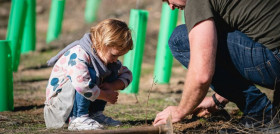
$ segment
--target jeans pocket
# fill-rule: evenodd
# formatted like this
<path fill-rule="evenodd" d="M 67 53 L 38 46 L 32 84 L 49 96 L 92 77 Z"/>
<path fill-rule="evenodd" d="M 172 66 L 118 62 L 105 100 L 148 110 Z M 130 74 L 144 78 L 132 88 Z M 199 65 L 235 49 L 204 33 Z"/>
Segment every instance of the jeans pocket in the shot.
<path fill-rule="evenodd" d="M 246 79 L 251 81 L 256 84 L 262 85 L 266 87 L 273 87 L 275 82 L 276 76 L 275 72 L 271 65 L 270 61 L 266 61 L 268 62 L 255 66 L 256 67 L 245 68 L 244 71 Z"/>

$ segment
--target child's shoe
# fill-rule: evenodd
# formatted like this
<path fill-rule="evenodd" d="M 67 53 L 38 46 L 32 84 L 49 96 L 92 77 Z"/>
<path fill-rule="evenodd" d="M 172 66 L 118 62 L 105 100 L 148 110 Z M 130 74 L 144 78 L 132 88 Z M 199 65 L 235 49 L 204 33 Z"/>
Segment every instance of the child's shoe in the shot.
<path fill-rule="evenodd" d="M 99 111 L 95 113 L 90 117 L 93 119 L 100 123 L 100 124 L 108 126 L 119 126 L 123 124 L 120 122 L 120 121 L 112 119 L 111 117 L 108 117 L 103 114 L 103 111 Z"/>
<path fill-rule="evenodd" d="M 79 130 L 77 131 L 82 130 L 101 130 L 103 127 L 103 125 L 99 124 L 99 123 L 88 116 L 80 116 L 82 117 L 77 117 L 70 121 L 68 128 L 68 130 Z"/>

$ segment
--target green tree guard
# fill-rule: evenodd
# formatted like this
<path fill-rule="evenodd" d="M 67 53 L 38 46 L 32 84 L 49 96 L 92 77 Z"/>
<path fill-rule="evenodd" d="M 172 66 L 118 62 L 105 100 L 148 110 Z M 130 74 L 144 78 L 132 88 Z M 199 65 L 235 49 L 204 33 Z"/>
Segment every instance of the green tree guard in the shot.
<path fill-rule="evenodd" d="M 132 31 L 132 35 L 133 43 L 134 43 L 133 50 L 129 51 L 124 57 L 124 65 L 126 66 L 132 71 L 133 77 L 132 83 L 124 90 L 123 89 L 122 93 L 132 93 L 136 94 L 138 93 L 139 85 L 141 70 L 142 60 L 143 58 L 144 46 L 146 38 L 146 34 L 148 17 L 148 11 L 144 10 L 142 10 L 132 9 L 130 12 L 130 16 L 129 27 L 130 27 Z"/>
<path fill-rule="evenodd" d="M 62 26 L 63 17 L 65 4 L 65 0 L 52 0 L 50 13 L 48 29 L 46 43 L 49 43 L 58 38 L 61 32 Z"/>
<path fill-rule="evenodd" d="M 13 87 L 12 62 L 11 64 L 12 58 L 10 46 L 11 41 L 4 40 L 0 40 L 0 60 L 2 63 L 2 65 L 0 67 L 0 106 L 0 112 L 5 111 L 12 111 L 14 108 L 13 102 L 14 104 L 13 95 Z"/>
<path fill-rule="evenodd" d="M 36 0 L 26 0 L 27 4 L 27 10 L 24 29 L 23 35 L 23 39 L 21 49 L 21 53 L 26 53 L 30 51 L 34 51 L 35 50 L 36 40 Z"/>
<path fill-rule="evenodd" d="M 10 46 L 12 54 L 12 63 L 13 71 L 15 72 L 17 71 L 20 60 L 21 46 L 23 36 L 23 32 L 26 15 L 26 1 L 24 0 L 12 0 L 12 2 L 9 20 L 8 26 L 7 35 L 6 39 L 11 41 Z"/>
<path fill-rule="evenodd" d="M 176 26 L 177 22 L 178 14 L 178 9 L 172 10 L 170 8 L 167 3 L 163 3 L 162 8 L 162 12 L 161 17 L 159 34 L 157 48 L 155 64 L 154 73 L 154 78 L 155 83 L 161 84 L 165 84 L 169 83 L 171 72 L 173 61 L 173 57 L 169 48 L 168 44 L 168 40 L 171 35 L 171 34 Z"/>
<path fill-rule="evenodd" d="M 181 23 L 184 24 L 185 24 L 185 15 L 184 17 L 185 13 L 184 15 L 184 10 L 181 10 Z"/>
<path fill-rule="evenodd" d="M 91 23 L 95 21 L 97 17 L 97 13 L 100 5 L 101 0 L 88 0 L 86 1 L 85 14 L 85 20 L 87 23 Z"/>

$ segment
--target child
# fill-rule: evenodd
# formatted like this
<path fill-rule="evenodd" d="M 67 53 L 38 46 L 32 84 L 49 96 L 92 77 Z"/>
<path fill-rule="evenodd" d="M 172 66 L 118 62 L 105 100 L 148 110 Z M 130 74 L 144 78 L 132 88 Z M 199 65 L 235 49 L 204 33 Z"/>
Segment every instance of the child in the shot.
<path fill-rule="evenodd" d="M 108 19 L 103 21 L 91 28 L 90 34 L 86 34 L 80 39 L 70 44 L 55 56 L 48 61 L 48 65 L 54 65 L 46 90 L 46 98 L 44 110 L 44 117 L 47 128 L 62 128 L 69 118 L 68 130 L 87 130 L 102 129 L 104 125 L 117 126 L 122 123 L 102 114 L 107 101 L 113 104 L 118 100 L 118 94 L 117 90 L 121 90 L 128 86 L 132 79 L 132 75 L 130 71 L 118 61 L 118 57 L 125 54 L 132 49 L 133 44 L 130 30 L 125 22 L 115 19 Z"/>

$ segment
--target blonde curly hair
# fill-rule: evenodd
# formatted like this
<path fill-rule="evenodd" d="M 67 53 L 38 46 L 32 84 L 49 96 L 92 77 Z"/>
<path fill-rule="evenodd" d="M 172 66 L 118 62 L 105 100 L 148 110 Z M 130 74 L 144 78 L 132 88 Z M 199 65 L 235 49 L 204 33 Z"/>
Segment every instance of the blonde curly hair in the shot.
<path fill-rule="evenodd" d="M 131 35 L 131 31 L 125 22 L 121 20 L 117 19 L 107 19 L 102 21 L 95 26 L 91 27 L 90 33 L 91 33 L 92 46 L 95 50 L 103 52 L 103 49 L 104 51 L 106 47 L 112 47 L 116 49 L 121 51 L 125 51 L 132 50 L 133 46 L 132 36 Z"/>

